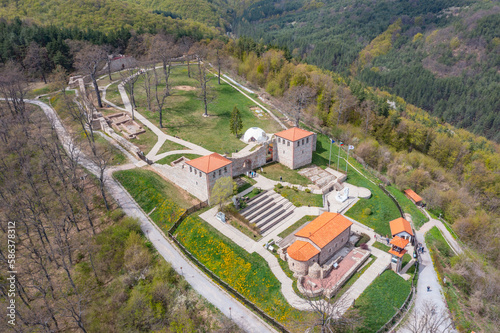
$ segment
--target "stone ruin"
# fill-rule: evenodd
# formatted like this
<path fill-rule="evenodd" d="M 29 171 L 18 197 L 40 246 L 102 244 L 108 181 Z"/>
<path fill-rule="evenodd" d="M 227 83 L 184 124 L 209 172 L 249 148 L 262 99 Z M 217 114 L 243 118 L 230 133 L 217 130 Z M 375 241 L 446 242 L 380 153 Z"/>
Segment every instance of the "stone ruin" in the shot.
<path fill-rule="evenodd" d="M 116 132 L 121 132 L 125 133 L 128 138 L 131 139 L 136 138 L 140 134 L 145 133 L 145 129 L 135 121 L 131 119 L 131 117 L 126 113 L 125 112 L 114 114 L 104 118 Z"/>

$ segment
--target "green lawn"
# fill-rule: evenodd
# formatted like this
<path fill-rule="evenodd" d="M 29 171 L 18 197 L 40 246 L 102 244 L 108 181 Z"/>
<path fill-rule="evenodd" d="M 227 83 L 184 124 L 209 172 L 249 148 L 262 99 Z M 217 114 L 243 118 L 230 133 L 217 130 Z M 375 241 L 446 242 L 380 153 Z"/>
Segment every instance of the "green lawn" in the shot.
<path fill-rule="evenodd" d="M 300 219 L 292 225 L 278 235 L 279 237 L 284 238 L 286 237 L 299 228 L 306 223 L 311 221 L 315 219 L 317 216 L 306 215 Z"/>
<path fill-rule="evenodd" d="M 279 193 L 284 197 L 290 201 L 297 207 L 305 206 L 318 207 L 323 207 L 323 198 L 321 194 L 308 193 L 304 191 L 296 190 L 286 187 L 279 190 Z"/>
<path fill-rule="evenodd" d="M 356 332 L 363 333 L 375 332 L 396 314 L 396 309 L 402 306 L 409 294 L 411 287 L 411 281 L 406 281 L 391 270 L 386 270 L 370 284 L 355 302 L 355 307 L 363 319 L 362 325 Z"/>
<path fill-rule="evenodd" d="M 314 316 L 313 312 L 299 311 L 290 306 L 281 293 L 281 285 L 270 269 L 266 261 L 256 253 L 250 254 L 195 215 L 191 215 L 181 224 L 176 233 L 178 238 L 193 255 L 217 275 L 266 312 L 280 322 L 286 325 L 288 329 L 297 332 L 303 332 L 307 324 Z"/>
<path fill-rule="evenodd" d="M 192 154 L 172 154 L 174 155 L 169 155 L 157 161 L 156 163 L 165 165 L 166 164 L 170 165 L 169 164 L 179 158 L 183 157 L 183 156 L 191 160 L 197 158 L 201 156 L 202 155 Z"/>
<path fill-rule="evenodd" d="M 120 107 L 124 107 L 123 101 L 120 94 L 118 90 L 118 86 L 119 82 L 116 82 L 108 87 L 106 91 L 106 95 L 105 98 L 109 101 Z"/>
<path fill-rule="evenodd" d="M 368 188 L 372 194 L 371 198 L 367 199 L 361 199 L 344 214 L 372 228 L 378 233 L 382 235 L 390 235 L 389 221 L 400 217 L 399 211 L 392 199 L 385 194 L 379 187 L 371 182 L 349 166 L 347 176 L 348 174 L 347 182 L 354 185 Z M 330 149 L 330 142 L 328 137 L 318 133 L 317 138 L 316 150 L 313 154 L 313 163 L 324 168 L 328 166 L 328 162 Z M 371 180 L 377 183 L 378 181 L 367 172 L 354 158 L 350 157 L 349 162 L 353 165 Z M 336 168 L 337 162 L 338 146 L 332 145 L 332 160 L 331 167 Z M 346 165 L 345 161 L 341 159 L 339 165 L 341 172 L 345 172 Z M 346 157 L 346 152 L 341 148 L 340 153 L 340 157 Z M 367 214 L 369 208 L 371 214 Z"/>
<path fill-rule="evenodd" d="M 256 105 L 232 87 L 225 83 L 218 85 L 214 77 L 210 84 L 216 92 L 218 97 L 208 108 L 210 116 L 206 118 L 202 116 L 204 111 L 202 102 L 197 97 L 198 88 L 194 90 L 185 90 L 171 89 L 172 95 L 167 98 L 164 109 L 164 130 L 167 134 L 179 136 L 183 139 L 199 145 L 217 153 L 230 153 L 243 148 L 246 145 L 229 132 L 230 113 L 236 105 L 241 112 L 243 124 L 243 132 L 250 127 L 259 127 L 269 133 L 280 131 L 279 125 L 268 115 L 259 118 L 249 109 Z M 159 127 L 159 116 L 157 112 L 151 112 L 146 109 L 147 103 L 143 85 L 144 79 L 142 74 L 136 84 L 136 102 L 139 112 Z M 173 66 L 169 83 L 173 89 L 177 86 L 185 86 L 198 87 L 197 81 L 187 76 L 187 66 Z M 110 100 L 114 101 L 115 96 L 113 84 L 110 88 L 111 95 Z"/>
<path fill-rule="evenodd" d="M 168 140 L 166 140 L 159 150 L 158 153 L 159 154 L 166 152 L 177 150 L 188 150 L 189 148 L 175 142 Z"/>
<path fill-rule="evenodd" d="M 165 231 L 169 229 L 177 219 L 185 208 L 189 208 L 198 201 L 192 197 L 186 192 L 171 184 L 155 173 L 151 171 L 142 169 L 132 169 L 128 170 L 117 171 L 113 173 L 114 178 L 120 182 L 144 211 L 147 214 L 153 211 L 149 216 Z"/>
<path fill-rule="evenodd" d="M 388 252 L 391 248 L 391 246 L 388 246 L 377 241 L 372 245 L 372 246 L 376 248 L 385 252 Z"/>
<path fill-rule="evenodd" d="M 279 163 L 275 162 L 275 163 L 270 164 L 263 167 L 263 171 L 265 171 L 261 174 L 267 178 L 277 181 L 280 181 L 281 176 L 283 182 L 287 182 L 292 184 L 306 186 L 312 183 L 308 178 L 301 175 L 296 171 L 298 170 L 293 170 Z"/>
<path fill-rule="evenodd" d="M 392 186 L 387 186 L 386 188 L 396 199 L 404 211 L 412 216 L 412 220 L 414 225 L 417 230 L 425 223 L 429 221 L 429 220 L 425 214 L 421 212 L 419 208 L 412 202 L 400 191 L 396 188 Z"/>
<path fill-rule="evenodd" d="M 408 253 L 405 253 L 402 258 L 402 263 L 401 268 L 403 268 L 410 262 L 412 258 L 411 257 Z"/>
<path fill-rule="evenodd" d="M 426 243 L 428 248 L 434 248 L 438 250 L 448 261 L 453 255 L 454 257 L 454 253 L 437 227 L 433 227 L 426 233 L 425 238 Z"/>

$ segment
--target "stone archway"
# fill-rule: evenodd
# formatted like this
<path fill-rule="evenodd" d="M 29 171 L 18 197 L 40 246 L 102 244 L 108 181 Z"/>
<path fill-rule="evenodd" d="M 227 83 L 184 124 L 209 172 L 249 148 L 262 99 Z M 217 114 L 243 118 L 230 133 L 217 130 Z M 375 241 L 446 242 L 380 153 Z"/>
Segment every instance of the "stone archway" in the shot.
<path fill-rule="evenodd" d="M 249 159 L 245 160 L 245 161 L 243 165 L 243 168 L 244 172 L 252 170 L 252 161 Z"/>

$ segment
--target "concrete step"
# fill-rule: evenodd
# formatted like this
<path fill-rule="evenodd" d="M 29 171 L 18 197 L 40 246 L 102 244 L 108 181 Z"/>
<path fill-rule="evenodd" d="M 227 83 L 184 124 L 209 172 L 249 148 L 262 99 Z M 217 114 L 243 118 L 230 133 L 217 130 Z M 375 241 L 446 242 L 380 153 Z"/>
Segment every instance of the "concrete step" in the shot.
<path fill-rule="evenodd" d="M 282 214 L 286 212 L 286 211 L 280 204 L 280 207 L 268 215 L 264 217 L 256 223 L 257 227 L 261 228 L 261 229 L 268 223 L 272 221 Z"/>
<path fill-rule="evenodd" d="M 272 198 L 272 200 L 258 210 L 247 216 L 245 217 L 253 223 L 257 220 L 257 217 L 264 215 L 264 217 L 269 210 L 273 210 L 277 205 L 275 201 Z"/>
<path fill-rule="evenodd" d="M 246 217 L 248 220 L 248 216 L 254 215 L 253 214 L 253 213 L 259 210 L 263 207 L 272 202 L 273 202 L 273 198 L 271 198 L 268 196 L 266 196 L 263 200 L 259 201 L 256 205 L 251 206 L 248 210 L 242 213 L 242 215 Z"/>
<path fill-rule="evenodd" d="M 261 219 L 267 216 L 275 210 L 275 207 L 279 206 L 282 207 L 286 202 L 283 197 L 277 197 L 272 199 L 275 199 L 273 200 L 274 201 L 265 207 L 269 207 L 266 209 L 262 209 L 257 212 L 255 212 L 248 217 L 247 219 L 256 221 Z M 276 205 L 274 206 L 268 206 L 272 204 Z"/>
<path fill-rule="evenodd" d="M 240 214 L 242 214 L 242 215 L 252 209 L 253 207 L 269 197 L 269 193 L 268 192 L 264 192 L 251 199 L 252 200 L 247 202 L 247 207 L 241 210 L 240 209 Z"/>
<path fill-rule="evenodd" d="M 269 230 L 284 220 L 292 214 L 293 214 L 294 210 L 295 209 L 290 209 L 292 210 L 285 210 L 284 214 L 282 214 L 276 218 L 270 223 L 263 229 L 261 229 L 260 233 L 262 234 Z"/>

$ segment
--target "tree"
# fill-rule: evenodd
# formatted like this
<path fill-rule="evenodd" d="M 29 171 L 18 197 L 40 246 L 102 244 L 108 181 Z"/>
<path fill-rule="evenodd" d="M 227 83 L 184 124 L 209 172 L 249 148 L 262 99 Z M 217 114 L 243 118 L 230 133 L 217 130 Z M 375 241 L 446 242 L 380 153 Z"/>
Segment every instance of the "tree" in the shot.
<path fill-rule="evenodd" d="M 218 179 L 215 184 L 210 194 L 210 204 L 220 205 L 220 209 L 222 208 L 222 204 L 232 195 L 235 184 L 231 177 L 223 177 Z"/>
<path fill-rule="evenodd" d="M 443 333 L 448 332 L 452 324 L 449 313 L 447 309 L 439 309 L 436 304 L 429 302 L 424 302 L 421 306 L 416 308 L 411 314 L 404 328 L 407 331 L 411 333 L 418 333 L 422 332 L 431 333 Z"/>
<path fill-rule="evenodd" d="M 212 103 L 217 97 L 215 90 L 213 88 L 209 83 L 213 77 L 209 73 L 205 63 L 201 62 L 201 60 L 198 60 L 198 72 L 196 76 L 196 80 L 198 81 L 200 89 L 198 94 L 198 98 L 203 102 L 204 108 L 204 116 L 207 117 L 208 115 L 208 104 Z"/>
<path fill-rule="evenodd" d="M 163 128 L 163 107 L 165 103 L 166 99 L 170 94 L 170 93 L 167 86 L 164 86 L 162 90 L 159 87 L 161 83 L 161 78 L 160 78 L 156 68 L 153 64 L 154 83 L 155 87 L 155 98 L 156 104 L 159 114 L 159 122 L 160 128 Z"/>
<path fill-rule="evenodd" d="M 286 92 L 284 97 L 286 102 L 290 108 L 293 117 L 295 122 L 295 126 L 299 127 L 300 120 L 303 112 L 316 94 L 316 93 L 311 87 L 302 85 L 300 86 L 295 86 L 291 88 Z"/>
<path fill-rule="evenodd" d="M 50 63 L 48 53 L 46 48 L 40 46 L 35 42 L 31 42 L 27 50 L 26 55 L 23 61 L 23 64 L 30 74 L 34 76 L 41 76 L 45 84 L 47 84 L 46 73 L 50 72 Z"/>
<path fill-rule="evenodd" d="M 132 110 L 132 119 L 134 119 L 134 110 L 136 109 L 135 92 L 135 83 L 138 81 L 140 72 L 136 72 L 137 68 L 135 61 L 132 65 L 119 73 L 122 79 L 121 83 L 130 97 L 131 106 Z"/>
<path fill-rule="evenodd" d="M 215 61 L 217 65 L 218 75 L 218 83 L 220 86 L 221 82 L 220 80 L 221 76 L 221 66 L 223 57 L 222 56 L 222 51 L 224 47 L 224 43 L 218 39 L 214 39 L 209 45 L 215 58 Z"/>
<path fill-rule="evenodd" d="M 57 88 L 64 94 L 65 94 L 66 88 L 68 84 L 67 72 L 66 71 L 61 65 L 57 65 L 55 69 L 53 71 L 50 76 L 50 79 Z"/>
<path fill-rule="evenodd" d="M 101 109 L 103 107 L 99 90 L 96 78 L 97 73 L 101 66 L 102 62 L 106 60 L 107 54 L 103 47 L 95 45 L 86 44 L 75 56 L 76 60 L 75 64 L 78 69 L 85 74 L 90 76 L 96 95 L 98 105 Z"/>
<path fill-rule="evenodd" d="M 231 114 L 230 127 L 230 132 L 238 137 L 238 133 L 242 130 L 243 126 L 241 114 L 238 108 L 235 106 Z"/>

